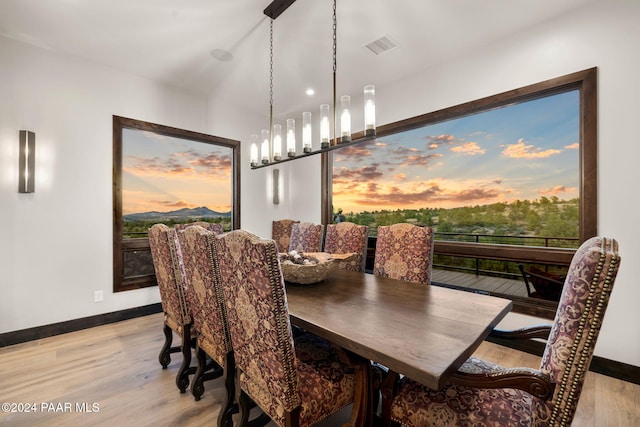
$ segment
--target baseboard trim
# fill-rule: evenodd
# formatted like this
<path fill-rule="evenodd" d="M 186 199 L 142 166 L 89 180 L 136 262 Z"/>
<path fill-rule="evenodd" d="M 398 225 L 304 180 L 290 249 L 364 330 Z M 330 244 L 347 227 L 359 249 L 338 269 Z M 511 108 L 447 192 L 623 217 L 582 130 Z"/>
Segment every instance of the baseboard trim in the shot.
<path fill-rule="evenodd" d="M 597 356 L 594 356 L 590 365 L 589 370 L 603 375 L 640 385 L 640 367 L 620 362 Z M 497 338 L 488 337 L 487 341 L 529 353 L 541 357 L 544 351 L 545 343 L 540 341 L 526 340 L 519 342 Z"/>
<path fill-rule="evenodd" d="M 0 334 L 0 348 L 12 345 L 76 331 L 143 316 L 161 312 L 162 308 L 160 302 L 148 305 L 138 307 L 71 320 L 37 327 Z"/>

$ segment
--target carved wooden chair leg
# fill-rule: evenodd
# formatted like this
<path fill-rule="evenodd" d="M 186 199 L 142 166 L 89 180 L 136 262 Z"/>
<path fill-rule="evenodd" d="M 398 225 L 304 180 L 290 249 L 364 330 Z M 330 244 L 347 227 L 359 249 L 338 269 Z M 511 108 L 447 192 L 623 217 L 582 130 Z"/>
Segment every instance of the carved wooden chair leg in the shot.
<path fill-rule="evenodd" d="M 170 352 L 173 338 L 173 333 L 170 327 L 165 324 L 163 330 L 164 335 L 165 337 L 165 341 L 163 346 L 161 349 L 159 356 L 159 362 L 164 370 L 169 364 L 171 360 Z"/>
<path fill-rule="evenodd" d="M 242 389 L 238 387 L 237 397 L 240 417 L 239 424 L 242 427 L 249 426 L 249 418 L 251 407 L 251 399 Z"/>
<path fill-rule="evenodd" d="M 194 372 L 190 368 L 192 354 L 191 325 L 185 325 L 183 329 L 182 349 L 183 361 L 176 378 L 176 384 L 180 391 L 180 393 L 185 393 L 185 392 L 189 385 L 189 374 Z"/>
<path fill-rule="evenodd" d="M 218 417 L 218 427 L 233 427 L 232 414 L 238 411 L 237 405 L 234 405 L 235 387 L 235 361 L 233 352 L 228 352 L 225 357 L 223 378 L 225 389 L 225 394 L 223 404 Z"/>
<path fill-rule="evenodd" d="M 193 380 L 191 386 L 191 391 L 193 396 L 196 401 L 199 401 L 204 392 L 204 379 L 206 367 L 206 352 L 197 346 L 196 345 L 197 368 L 195 372 Z"/>

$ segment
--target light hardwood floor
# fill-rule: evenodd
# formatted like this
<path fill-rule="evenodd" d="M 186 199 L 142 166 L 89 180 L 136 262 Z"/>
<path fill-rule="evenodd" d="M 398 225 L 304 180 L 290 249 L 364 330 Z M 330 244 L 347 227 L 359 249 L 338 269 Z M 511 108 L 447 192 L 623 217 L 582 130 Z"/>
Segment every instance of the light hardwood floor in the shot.
<path fill-rule="evenodd" d="M 168 369 L 162 370 L 157 360 L 158 353 L 163 341 L 161 313 L 139 318 L 8 347 L 0 348 L 0 403 L 15 403 L 14 409 L 24 409 L 25 404 L 34 412 L 24 413 L 0 412 L 0 425 L 21 426 L 206 426 L 214 425 L 223 396 L 221 380 L 205 382 L 206 391 L 199 402 L 194 401 L 189 391 L 181 395 L 173 382 L 181 360 L 180 354 L 174 354 Z M 613 427 L 636 426 L 640 424 L 640 386 L 589 372 L 573 425 L 583 427 Z M 483 343 L 476 355 L 505 366 L 524 366 L 537 367 L 540 358 L 490 343 Z M 342 420 L 348 417 L 348 408 L 320 424 L 324 427 L 339 426 Z"/>

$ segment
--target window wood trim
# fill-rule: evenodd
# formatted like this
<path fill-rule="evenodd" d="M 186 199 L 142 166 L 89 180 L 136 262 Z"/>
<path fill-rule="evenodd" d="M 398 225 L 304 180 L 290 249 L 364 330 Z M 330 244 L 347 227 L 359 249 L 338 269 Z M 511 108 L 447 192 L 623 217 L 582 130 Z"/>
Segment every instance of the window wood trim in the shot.
<path fill-rule="evenodd" d="M 566 75 L 436 111 L 377 127 L 377 136 L 381 137 L 473 114 L 514 103 L 528 101 L 572 90 L 579 90 L 580 117 L 579 132 L 580 143 L 579 162 L 580 187 L 579 196 L 580 221 L 579 226 L 579 243 L 597 235 L 597 68 L 595 67 Z M 568 265 L 575 250 L 524 246 L 496 245 L 435 241 L 435 253 L 461 256 L 465 255 L 493 259 L 500 253 L 501 259 L 530 262 L 547 262 L 551 264 Z M 321 189 L 322 223 L 326 225 L 332 222 L 332 156 L 329 152 L 321 154 Z M 531 302 L 535 307 L 537 300 L 521 304 L 514 298 L 514 302 L 514 311 L 526 312 L 539 311 L 530 309 Z M 549 318 L 554 316 L 556 303 L 542 310 Z M 364 135 L 360 133 L 353 135 L 354 140 Z"/>
<path fill-rule="evenodd" d="M 149 238 L 123 239 L 122 196 L 122 129 L 132 129 L 153 132 L 161 135 L 227 147 L 232 149 L 232 229 L 240 228 L 240 141 L 143 121 L 113 115 L 113 275 L 113 291 L 117 292 L 158 285 L 154 275 L 124 277 L 123 254 L 128 251 L 149 250 Z"/>

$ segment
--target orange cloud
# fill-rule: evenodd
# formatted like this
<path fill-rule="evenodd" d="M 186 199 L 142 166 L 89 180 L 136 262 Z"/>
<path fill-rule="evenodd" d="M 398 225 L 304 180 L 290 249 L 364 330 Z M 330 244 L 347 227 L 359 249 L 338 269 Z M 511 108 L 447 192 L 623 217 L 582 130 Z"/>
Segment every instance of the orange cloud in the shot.
<path fill-rule="evenodd" d="M 558 154 L 562 151 L 555 149 L 542 150 L 531 145 L 525 145 L 523 138 L 520 138 L 516 144 L 510 144 L 503 150 L 502 154 L 510 158 L 515 158 L 536 159 L 547 158 L 553 155 Z"/>
<path fill-rule="evenodd" d="M 379 164 L 375 163 L 370 165 L 362 167 L 358 169 L 350 169 L 345 167 L 339 168 L 334 168 L 333 173 L 333 184 L 347 184 L 352 182 L 361 183 L 365 183 L 383 176 L 383 172 L 379 170 Z"/>
<path fill-rule="evenodd" d="M 452 144 L 456 141 L 456 137 L 454 135 L 446 134 L 442 134 L 438 136 L 431 135 L 424 138 L 427 140 L 427 147 L 430 149 L 435 149 L 442 145 L 448 144 L 446 145 Z"/>
<path fill-rule="evenodd" d="M 476 142 L 467 142 L 459 146 L 451 147 L 450 151 L 461 154 L 466 155 L 475 156 L 473 155 L 485 154 L 486 150 L 482 149 Z"/>
<path fill-rule="evenodd" d="M 123 166 L 123 170 L 139 176 L 191 176 L 199 174 L 204 175 L 221 175 L 226 176 L 230 174 L 232 164 L 230 156 L 213 153 L 204 156 L 192 151 L 186 151 L 173 154 L 166 159 L 158 157 L 147 158 L 136 156 L 128 156 L 124 159 Z"/>
<path fill-rule="evenodd" d="M 544 196 L 551 195 L 551 196 L 560 194 L 573 193 L 577 193 L 577 187 L 556 186 L 552 188 L 542 189 L 539 190 L 539 194 Z"/>
<path fill-rule="evenodd" d="M 400 206 L 408 206 L 417 204 L 426 205 L 426 204 L 439 205 L 445 203 L 467 204 L 482 201 L 494 200 L 499 196 L 499 192 L 493 189 L 467 189 L 460 191 L 454 191 L 443 189 L 438 184 L 433 184 L 429 187 L 418 191 L 406 191 L 396 186 L 392 186 L 385 194 L 379 191 L 370 193 L 356 200 L 354 203 L 365 206 L 386 206 L 392 208 Z"/>
<path fill-rule="evenodd" d="M 579 149 L 579 143 L 577 142 L 572 144 L 571 144 L 564 147 L 566 149 Z"/>
<path fill-rule="evenodd" d="M 404 162 L 401 166 L 428 166 L 433 160 L 444 157 L 442 154 L 437 154 L 425 155 L 419 154 L 421 155 L 411 155 L 407 156 Z"/>
<path fill-rule="evenodd" d="M 193 208 L 198 207 L 198 205 L 192 204 L 189 203 L 183 200 L 179 200 L 177 201 L 151 201 L 151 202 L 164 207 L 177 208 Z"/>
<path fill-rule="evenodd" d="M 336 154 L 335 159 L 336 162 L 348 160 L 352 158 L 360 159 L 371 156 L 373 148 L 377 146 L 383 147 L 387 145 L 385 144 L 379 143 L 372 141 L 369 141 L 362 143 L 345 147 L 338 150 L 334 152 Z"/>

